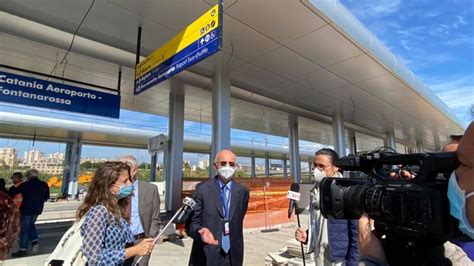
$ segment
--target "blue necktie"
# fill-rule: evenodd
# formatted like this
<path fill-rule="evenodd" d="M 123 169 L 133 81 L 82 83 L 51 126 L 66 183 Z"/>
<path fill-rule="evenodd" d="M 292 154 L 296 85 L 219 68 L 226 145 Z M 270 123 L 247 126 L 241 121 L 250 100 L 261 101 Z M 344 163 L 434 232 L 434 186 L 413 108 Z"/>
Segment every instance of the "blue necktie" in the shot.
<path fill-rule="evenodd" d="M 224 185 L 224 186 L 221 187 L 221 202 L 223 206 L 225 219 L 228 220 L 229 216 L 228 203 L 228 198 L 226 193 L 228 189 L 228 187 Z M 223 231 L 222 236 L 221 247 L 224 252 L 227 253 L 230 249 L 230 239 L 229 235 L 225 235 Z"/>

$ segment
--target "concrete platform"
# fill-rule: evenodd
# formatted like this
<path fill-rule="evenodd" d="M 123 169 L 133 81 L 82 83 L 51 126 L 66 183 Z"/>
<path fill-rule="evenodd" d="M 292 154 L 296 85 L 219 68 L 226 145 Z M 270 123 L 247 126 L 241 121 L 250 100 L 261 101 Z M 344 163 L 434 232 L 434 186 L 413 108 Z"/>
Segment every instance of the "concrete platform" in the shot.
<path fill-rule="evenodd" d="M 244 265 L 264 265 L 265 258 L 268 252 L 275 252 L 286 246 L 286 241 L 293 237 L 296 226 L 295 224 L 288 224 L 281 227 L 279 231 L 273 232 L 263 233 L 258 230 L 250 230 L 244 232 L 245 250 L 244 261 Z M 168 265 L 172 266 L 187 265 L 193 241 L 191 238 L 186 238 L 171 242 L 167 241 L 159 244 L 155 247 L 150 260 L 150 265 Z M 9 259 L 4 262 L 3 266 L 38 266 L 43 265 L 43 261 L 48 257 L 49 253 L 17 259 Z M 60 237 L 53 237 L 40 240 L 40 253 L 46 251 L 47 249 L 52 250 Z"/>

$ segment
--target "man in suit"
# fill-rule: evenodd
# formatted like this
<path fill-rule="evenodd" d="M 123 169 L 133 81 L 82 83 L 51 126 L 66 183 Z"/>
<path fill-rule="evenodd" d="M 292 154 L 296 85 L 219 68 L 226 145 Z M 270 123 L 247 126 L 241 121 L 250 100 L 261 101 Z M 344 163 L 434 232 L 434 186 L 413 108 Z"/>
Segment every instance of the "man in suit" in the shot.
<path fill-rule="evenodd" d="M 229 150 L 223 150 L 217 153 L 214 164 L 213 164 L 218 173 L 216 177 L 212 178 L 197 185 L 194 197 L 196 202 L 196 205 L 187 224 L 187 232 L 194 239 L 189 264 L 194 266 L 213 265 L 230 265 L 234 266 L 243 265 L 243 254 L 244 250 L 243 231 L 243 220 L 247 210 L 249 195 L 249 191 L 244 187 L 233 180 L 236 164 L 236 157 L 234 153 Z"/>
<path fill-rule="evenodd" d="M 137 160 L 132 155 L 126 155 L 119 158 L 120 161 L 126 163 L 130 166 L 131 170 L 130 174 L 132 178 L 133 186 L 133 193 L 130 202 L 130 225 L 132 232 L 135 237 L 135 243 L 139 243 L 142 239 L 150 237 L 155 237 L 158 233 L 160 229 L 160 199 L 157 186 L 144 181 L 138 180 L 138 167 Z M 150 257 L 149 254 L 139 261 L 139 265 L 148 265 Z M 125 260 L 125 265 L 132 265 L 139 257 L 133 257 Z"/>

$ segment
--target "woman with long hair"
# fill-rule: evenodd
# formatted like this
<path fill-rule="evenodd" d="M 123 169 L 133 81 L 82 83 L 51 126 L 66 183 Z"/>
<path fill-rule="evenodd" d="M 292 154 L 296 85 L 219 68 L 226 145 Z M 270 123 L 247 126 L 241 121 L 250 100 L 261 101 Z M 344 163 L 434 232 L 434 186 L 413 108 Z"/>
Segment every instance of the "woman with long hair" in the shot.
<path fill-rule="evenodd" d="M 129 198 L 133 189 L 130 179 L 130 168 L 127 164 L 117 161 L 103 162 L 98 168 L 93 178 L 86 197 L 83 203 L 79 208 L 77 214 L 77 218 L 80 219 L 85 216 L 85 221 L 81 228 L 81 233 L 84 238 L 81 249 L 87 260 L 88 265 L 123 265 L 125 260 L 131 257 L 149 255 L 153 249 L 153 238 L 145 239 L 134 246 L 125 248 L 127 243 L 133 243 L 135 240 L 132 234 L 128 222 L 128 214 L 127 209 L 129 202 Z"/>

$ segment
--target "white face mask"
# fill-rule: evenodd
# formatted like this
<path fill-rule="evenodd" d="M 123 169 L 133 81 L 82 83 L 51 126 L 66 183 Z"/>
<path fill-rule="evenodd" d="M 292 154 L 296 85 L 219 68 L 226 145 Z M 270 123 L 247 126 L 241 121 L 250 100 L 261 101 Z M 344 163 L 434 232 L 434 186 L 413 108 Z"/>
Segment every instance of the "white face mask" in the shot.
<path fill-rule="evenodd" d="M 460 188 L 457 182 L 455 172 L 453 172 L 449 180 L 448 187 L 448 196 L 450 204 L 450 214 L 454 217 L 459 221 L 459 229 L 467 235 L 472 239 L 474 239 L 474 228 L 470 224 L 467 218 L 466 199 L 474 195 L 474 191 L 466 195 L 465 191 Z"/>
<path fill-rule="evenodd" d="M 225 178 L 225 179 L 229 179 L 233 176 L 235 172 L 235 168 L 228 165 L 224 166 L 221 166 L 218 170 L 219 175 Z"/>
<path fill-rule="evenodd" d="M 325 176 L 326 178 L 326 174 L 325 172 L 321 170 L 316 167 L 313 172 L 314 181 L 319 183 Z"/>

